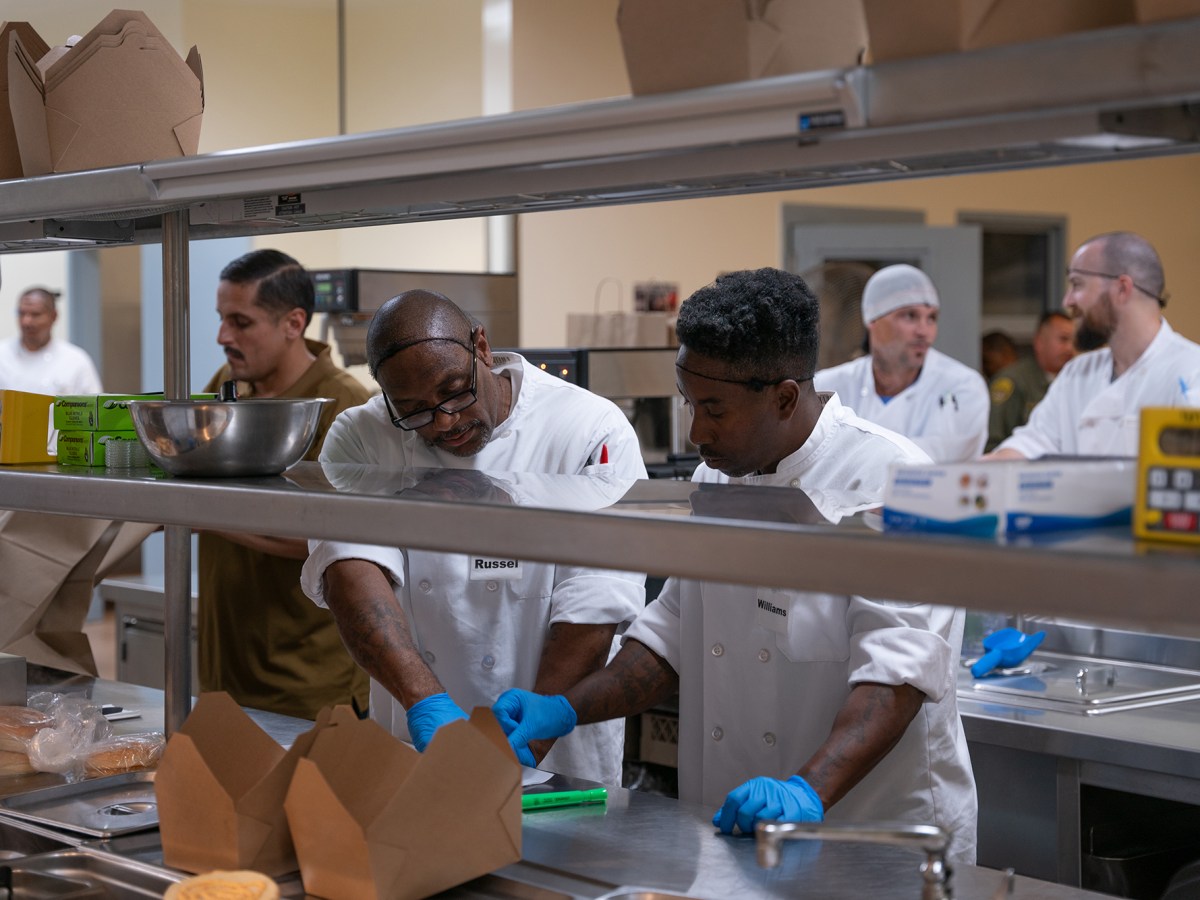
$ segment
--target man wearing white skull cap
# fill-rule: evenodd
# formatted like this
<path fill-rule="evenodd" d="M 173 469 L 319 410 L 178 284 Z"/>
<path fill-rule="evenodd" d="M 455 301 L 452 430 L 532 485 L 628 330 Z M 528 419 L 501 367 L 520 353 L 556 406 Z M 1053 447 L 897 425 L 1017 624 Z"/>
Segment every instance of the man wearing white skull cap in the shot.
<path fill-rule="evenodd" d="M 988 389 L 980 373 L 932 348 L 938 329 L 939 296 L 932 282 L 924 272 L 910 265 L 900 264 L 879 269 L 866 283 L 861 303 L 862 317 L 868 331 L 870 354 L 838 366 L 817 372 L 814 381 L 816 391 L 832 391 L 859 416 L 908 437 L 939 463 L 969 460 L 980 456 L 987 438 L 989 406 Z"/>

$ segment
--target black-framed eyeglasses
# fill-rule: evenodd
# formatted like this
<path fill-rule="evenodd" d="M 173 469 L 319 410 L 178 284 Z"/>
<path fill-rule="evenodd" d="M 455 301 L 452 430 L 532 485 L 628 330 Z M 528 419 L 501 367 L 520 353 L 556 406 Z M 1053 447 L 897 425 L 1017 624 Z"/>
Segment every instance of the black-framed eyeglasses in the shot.
<path fill-rule="evenodd" d="M 730 379 L 697 373 L 677 363 L 676 368 L 697 377 L 724 383 L 743 385 L 756 392 L 761 392 L 767 387 L 776 386 L 790 380 L 801 383 L 811 380 L 814 376 L 784 376 L 771 380 L 765 380 L 756 378 L 744 379 Z"/>
<path fill-rule="evenodd" d="M 453 415 L 463 412 L 477 402 L 477 355 L 475 345 L 475 336 L 473 333 L 470 346 L 459 344 L 471 352 L 471 375 L 470 386 L 465 390 L 454 394 L 435 406 L 419 410 L 403 416 L 397 416 L 391 405 L 386 391 L 382 392 L 386 409 L 392 424 L 397 428 L 407 431 L 412 431 L 425 427 L 434 421 L 436 415 L 439 411 L 447 415 Z"/>
<path fill-rule="evenodd" d="M 1066 273 L 1068 280 L 1073 274 L 1103 278 L 1110 280 L 1116 280 L 1122 277 L 1118 274 L 1113 274 L 1075 268 L 1068 268 Z M 1160 306 L 1165 307 L 1168 297 L 1165 293 L 1161 296 L 1147 289 L 1131 279 L 1130 282 L 1134 288 L 1146 295 L 1157 301 Z"/>

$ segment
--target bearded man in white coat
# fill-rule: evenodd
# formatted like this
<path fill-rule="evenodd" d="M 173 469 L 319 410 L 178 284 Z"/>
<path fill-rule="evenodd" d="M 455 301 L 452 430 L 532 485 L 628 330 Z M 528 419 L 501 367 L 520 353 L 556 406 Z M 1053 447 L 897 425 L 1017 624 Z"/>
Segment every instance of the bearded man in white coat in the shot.
<path fill-rule="evenodd" d="M 626 633 L 621 650 L 608 666 L 556 697 L 516 689 L 504 692 L 493 708 L 520 758 L 535 757 L 534 741 L 568 733 L 575 725 L 638 714 L 679 692 L 679 799 L 719 806 L 712 822 L 724 833 L 751 832 L 759 819 L 893 821 L 940 825 L 951 835 L 950 857 L 970 863 L 975 857 L 977 804 L 973 777 L 954 692 L 964 612 L 919 604 L 672 578 Z M 818 348 L 818 303 L 801 277 L 774 269 L 730 273 L 692 295 L 678 311 L 677 384 L 693 415 L 690 435 L 703 460 L 692 479 L 699 482 L 852 492 L 881 504 L 889 463 L 929 462 L 911 441 L 858 417 L 831 393 L 817 393 L 811 384 Z"/>
<path fill-rule="evenodd" d="M 311 599 L 330 608 L 352 657 L 371 677 L 370 716 L 422 751 L 439 727 L 478 705 L 490 705 L 511 684 L 558 693 L 605 664 L 615 647 L 615 632 L 645 606 L 644 575 L 487 557 L 315 540 L 303 570 L 302 587 Z M 339 415 L 327 434 L 319 460 L 327 465 L 352 463 L 394 470 L 411 467 L 570 474 L 598 471 L 635 479 L 647 477 L 637 440 L 627 417 L 611 402 L 534 367 L 517 354 L 492 351 L 485 332 L 446 296 L 416 289 L 389 300 L 376 312 L 367 334 L 368 365 L 383 393 Z M 584 729 L 550 748 L 542 767 L 561 773 L 620 785 L 624 723 L 615 722 Z"/>
<path fill-rule="evenodd" d="M 935 286 L 926 274 L 913 266 L 901 264 L 886 267 L 873 274 L 864 287 L 861 310 L 869 341 L 870 354 L 815 374 L 816 390 L 836 392 L 841 402 L 864 418 L 907 437 L 928 453 L 935 463 L 974 460 L 983 450 L 987 439 L 991 397 L 981 374 L 933 348 L 937 336 L 940 301 Z"/>
<path fill-rule="evenodd" d="M 1138 452 L 1141 408 L 1149 406 L 1186 407 L 1200 406 L 1200 346 L 1175 332 L 1161 313 L 1166 302 L 1163 266 L 1156 251 L 1144 238 L 1129 232 L 1110 232 L 1087 240 L 1073 255 L 1062 306 L 1076 321 L 1076 345 L 1102 348 L 1076 356 L 1062 368 L 1040 403 L 1032 410 L 1028 422 L 998 446 L 988 458 L 1036 458 L 1046 455 L 1105 455 L 1135 457 Z"/>

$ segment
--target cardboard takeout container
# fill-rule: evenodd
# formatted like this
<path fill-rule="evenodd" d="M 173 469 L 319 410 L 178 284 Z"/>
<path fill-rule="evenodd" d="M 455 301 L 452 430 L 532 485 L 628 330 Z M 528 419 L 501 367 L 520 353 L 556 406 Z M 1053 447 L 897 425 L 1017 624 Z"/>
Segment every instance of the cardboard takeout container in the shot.
<path fill-rule="evenodd" d="M 303 759 L 298 761 L 285 804 L 306 892 L 331 900 L 401 900 L 426 897 L 521 859 L 521 769 L 490 709 L 476 708 L 470 718 L 443 726 L 420 755 L 371 720 L 359 720 L 347 707 L 338 707 Z"/>
<path fill-rule="evenodd" d="M 7 113 L 19 159 L 18 172 L 0 124 L 0 170 L 9 178 L 123 165 L 193 154 L 197 152 L 204 103 L 202 67 L 198 50 L 193 46 L 185 62 L 143 12 L 115 9 L 73 46 L 46 50 L 46 43 L 24 22 L 5 27 L 0 45 L 7 82 Z"/>
<path fill-rule="evenodd" d="M 227 693 L 203 693 L 182 726 L 166 743 L 155 781 L 164 864 L 193 873 L 202 873 L 217 869 L 252 869 L 274 877 L 297 870 L 297 864 L 283 804 L 295 765 L 319 732 L 320 725 L 300 736 L 287 753 L 248 716 Z"/>
<path fill-rule="evenodd" d="M 620 0 L 617 21 L 632 92 L 637 95 L 679 90 L 779 75 L 857 65 L 867 40 L 860 0 Z"/>
<path fill-rule="evenodd" d="M 300 869 L 306 892 L 332 900 L 398 900 L 425 897 L 521 859 L 521 769 L 493 715 L 487 708 L 476 709 L 471 718 L 443 726 L 422 755 L 370 720 L 360 720 L 348 706 L 322 709 L 312 729 L 299 736 L 286 752 L 253 722 L 227 693 L 203 693 L 182 727 L 167 742 L 155 780 L 164 864 L 195 873 L 224 869 L 253 869 L 275 877 Z"/>
<path fill-rule="evenodd" d="M 861 0 L 865 12 L 871 60 L 876 62 L 975 49 L 1047 38 L 1084 30 L 1128 24 L 1133 21 L 1133 0 L 902 0 Z"/>

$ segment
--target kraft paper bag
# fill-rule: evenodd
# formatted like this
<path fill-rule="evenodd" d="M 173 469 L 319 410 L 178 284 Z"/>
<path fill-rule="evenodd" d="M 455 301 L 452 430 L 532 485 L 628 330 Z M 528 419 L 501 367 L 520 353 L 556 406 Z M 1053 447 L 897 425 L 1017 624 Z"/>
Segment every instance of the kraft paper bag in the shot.
<path fill-rule="evenodd" d="M 90 607 L 94 585 L 158 526 L 19 511 L 0 512 L 0 651 L 24 656 L 29 663 L 86 675 L 97 676 L 96 664 L 83 625 Z"/>

